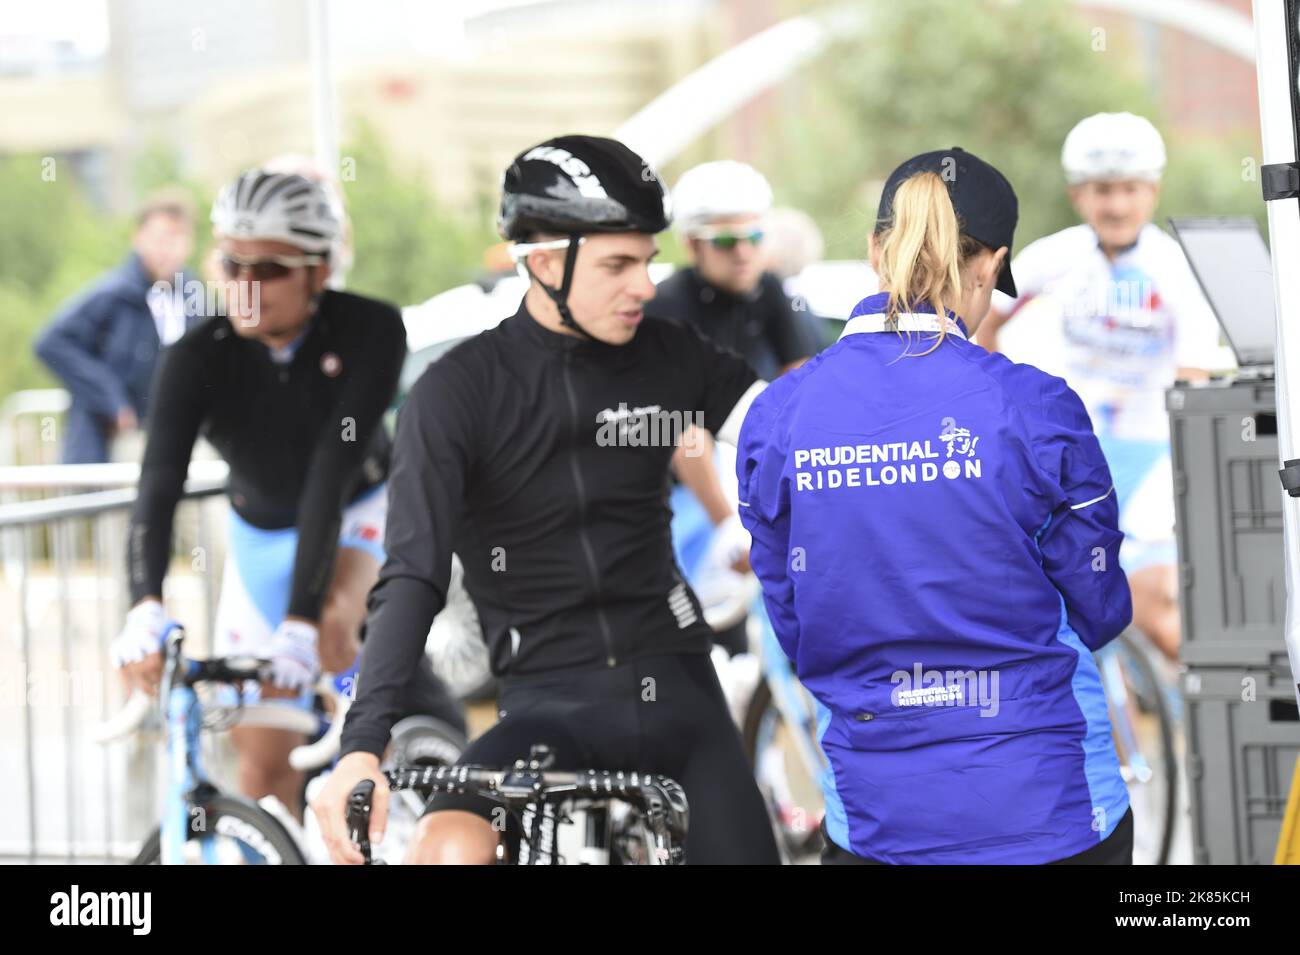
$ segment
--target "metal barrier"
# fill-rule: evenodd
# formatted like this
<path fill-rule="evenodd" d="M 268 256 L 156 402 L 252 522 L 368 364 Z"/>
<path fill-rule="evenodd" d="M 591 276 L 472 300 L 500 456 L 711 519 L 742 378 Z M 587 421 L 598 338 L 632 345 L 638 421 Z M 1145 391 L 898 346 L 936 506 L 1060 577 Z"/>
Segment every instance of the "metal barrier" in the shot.
<path fill-rule="evenodd" d="M 71 402 L 69 394 L 63 389 L 32 389 L 11 393 L 0 404 L 0 465 L 16 465 L 50 463 L 56 460 L 62 443 L 46 438 L 57 437 L 58 428 L 50 426 L 65 414 Z"/>
<path fill-rule="evenodd" d="M 0 858 L 15 861 L 128 861 L 158 817 L 157 731 L 143 733 L 134 741 L 101 746 L 89 740 L 89 729 L 117 710 L 125 696 L 109 661 L 108 646 L 127 611 L 126 533 L 135 487 L 120 488 L 0 505 L 0 528 L 6 569 L 0 580 L 0 630 L 12 636 L 0 642 L 0 702 L 8 716 L 0 722 L 0 772 L 7 783 L 0 832 Z M 221 535 L 213 526 L 213 508 L 224 508 L 224 463 L 195 461 L 177 516 L 177 527 L 186 526 L 184 552 L 192 558 L 187 572 L 176 562 L 165 587 L 169 607 L 202 646 L 208 637 L 215 606 Z M 60 467 L 0 468 L 0 492 L 69 490 L 136 483 L 137 465 L 89 465 Z"/>

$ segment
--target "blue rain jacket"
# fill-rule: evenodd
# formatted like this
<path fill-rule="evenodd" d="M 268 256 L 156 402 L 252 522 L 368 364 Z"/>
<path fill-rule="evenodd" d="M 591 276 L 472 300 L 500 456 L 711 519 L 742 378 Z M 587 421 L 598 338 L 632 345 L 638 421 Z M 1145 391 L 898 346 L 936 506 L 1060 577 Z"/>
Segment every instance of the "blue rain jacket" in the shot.
<path fill-rule="evenodd" d="M 841 847 L 880 862 L 906 864 L 1047 863 L 1084 851 L 1110 835 L 1129 807 L 1093 652 L 1118 635 L 1132 619 L 1128 584 L 1118 559 L 1117 505 L 1111 475 L 1081 400 L 1062 380 L 966 341 L 964 324 L 948 315 L 946 337 L 938 345 L 939 316 L 919 310 L 886 328 L 884 293 L 858 303 L 840 341 L 759 394 L 743 425 L 737 462 L 742 520 L 754 536 L 751 558 L 776 635 L 819 707 L 818 734 L 830 765 L 822 780 L 828 836 Z"/>

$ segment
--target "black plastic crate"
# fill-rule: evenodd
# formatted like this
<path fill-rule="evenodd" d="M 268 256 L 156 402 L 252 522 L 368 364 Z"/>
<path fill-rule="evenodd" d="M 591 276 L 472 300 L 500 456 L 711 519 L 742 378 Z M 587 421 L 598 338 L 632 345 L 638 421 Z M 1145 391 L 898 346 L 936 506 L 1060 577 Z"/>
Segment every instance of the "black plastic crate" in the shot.
<path fill-rule="evenodd" d="M 1178 386 L 1167 393 L 1171 429 L 1182 626 L 1181 662 L 1193 666 L 1269 666 L 1276 654 L 1285 652 L 1283 629 L 1286 609 L 1281 494 L 1274 388 L 1271 380 L 1255 381 L 1218 381 L 1199 386 Z"/>
<path fill-rule="evenodd" d="M 1191 668 L 1182 675 L 1188 749 L 1186 767 L 1190 797 L 1194 863 L 1200 864 L 1272 864 L 1297 760 L 1300 756 L 1300 714 L 1285 655 L 1271 668 Z"/>

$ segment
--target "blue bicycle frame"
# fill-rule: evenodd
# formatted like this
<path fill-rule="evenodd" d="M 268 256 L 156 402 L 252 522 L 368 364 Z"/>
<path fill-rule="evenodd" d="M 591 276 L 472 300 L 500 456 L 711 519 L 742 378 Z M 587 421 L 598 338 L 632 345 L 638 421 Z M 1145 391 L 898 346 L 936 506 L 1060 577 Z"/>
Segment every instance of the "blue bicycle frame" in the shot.
<path fill-rule="evenodd" d="M 184 634 L 178 623 L 170 622 L 164 633 L 164 645 L 168 647 L 169 668 L 165 676 L 165 708 L 167 785 L 162 814 L 160 848 L 162 865 L 184 865 L 184 850 L 191 828 L 191 797 L 200 784 L 207 782 L 197 758 L 202 726 L 202 708 L 195 691 L 183 677 L 194 674 L 194 664 L 170 648 L 174 633 Z M 216 844 L 206 833 L 200 839 L 203 863 L 216 864 Z M 206 821 L 200 817 L 201 830 L 206 831 Z"/>
<path fill-rule="evenodd" d="M 200 747 L 204 708 L 192 684 L 202 669 L 201 662 L 185 658 L 180 647 L 184 628 L 171 621 L 164 632 L 164 644 L 167 663 L 162 686 L 165 706 L 167 784 L 160 828 L 160 862 L 164 865 L 185 865 L 185 847 L 191 836 L 198 840 L 203 865 L 221 864 L 218 854 L 219 842 L 209 830 L 204 804 L 207 798 L 220 793 L 203 772 Z M 259 864 L 265 861 L 257 851 L 241 840 L 235 841 L 248 864 Z"/>

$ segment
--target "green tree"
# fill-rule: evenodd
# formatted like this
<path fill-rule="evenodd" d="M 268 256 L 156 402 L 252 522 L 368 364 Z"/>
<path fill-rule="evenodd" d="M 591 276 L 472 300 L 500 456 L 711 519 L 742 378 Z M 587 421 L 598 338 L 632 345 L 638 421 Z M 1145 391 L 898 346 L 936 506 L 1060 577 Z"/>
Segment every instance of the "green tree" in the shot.
<path fill-rule="evenodd" d="M 472 281 L 482 269 L 482 256 L 487 247 L 497 240 L 483 216 L 456 216 L 440 208 L 421 177 L 397 170 L 374 132 L 363 127 L 357 137 L 343 149 L 343 184 L 352 225 L 355 264 L 348 277 L 348 288 L 358 293 L 375 296 L 400 305 L 415 304 L 449 288 Z"/>
<path fill-rule="evenodd" d="M 31 346 L 41 327 L 62 302 L 123 257 L 129 232 L 124 222 L 99 216 L 86 200 L 83 188 L 66 164 L 33 155 L 13 155 L 0 160 L 0 208 L 5 209 L 5 228 L 0 231 L 0 398 L 18 389 L 55 386 L 54 380 L 34 356 Z"/>
<path fill-rule="evenodd" d="M 1094 112 L 1127 110 L 1148 116 L 1160 125 L 1151 93 L 1135 66 L 1142 60 L 1118 30 L 1103 34 L 1064 0 L 877 0 L 856 5 L 863 13 L 856 27 L 844 30 L 805 75 L 782 91 L 782 117 L 765 150 L 781 202 L 804 207 L 820 221 L 827 239 L 827 256 L 863 257 L 884 178 L 900 161 L 922 151 L 959 145 L 992 162 L 1009 177 L 1021 199 L 1017 246 L 1078 221 L 1069 204 L 1059 161 L 1061 145 L 1074 122 Z M 1258 184 L 1242 179 L 1242 159 L 1253 152 L 1243 144 L 1169 143 L 1170 163 L 1160 215 L 1257 211 Z"/>

